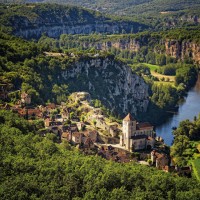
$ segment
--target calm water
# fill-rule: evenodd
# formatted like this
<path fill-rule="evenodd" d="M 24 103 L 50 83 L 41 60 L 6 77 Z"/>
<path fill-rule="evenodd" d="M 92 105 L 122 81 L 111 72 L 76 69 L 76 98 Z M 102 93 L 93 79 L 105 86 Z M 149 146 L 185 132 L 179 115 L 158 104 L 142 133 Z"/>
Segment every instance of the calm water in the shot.
<path fill-rule="evenodd" d="M 157 136 L 161 136 L 164 140 L 167 145 L 171 145 L 173 140 L 172 129 L 172 127 L 177 127 L 182 120 L 188 119 L 193 120 L 194 118 L 194 116 L 198 116 L 200 112 L 200 76 L 199 74 L 198 80 L 194 88 L 189 91 L 187 97 L 186 97 L 184 102 L 179 106 L 179 110 L 177 114 L 173 115 L 168 121 L 161 125 L 156 127 L 156 132 Z"/>

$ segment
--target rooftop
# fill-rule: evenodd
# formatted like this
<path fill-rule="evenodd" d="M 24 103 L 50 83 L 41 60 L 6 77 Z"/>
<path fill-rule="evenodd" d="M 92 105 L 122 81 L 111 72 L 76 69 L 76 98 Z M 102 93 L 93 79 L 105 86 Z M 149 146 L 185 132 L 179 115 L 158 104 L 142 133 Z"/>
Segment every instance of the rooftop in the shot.
<path fill-rule="evenodd" d="M 127 121 L 135 121 L 135 120 L 131 115 L 129 112 L 128 115 L 122 120 Z"/>
<path fill-rule="evenodd" d="M 150 123 L 146 122 L 142 123 L 138 123 L 137 126 L 137 130 L 140 130 L 148 128 L 152 128 L 153 127 Z"/>

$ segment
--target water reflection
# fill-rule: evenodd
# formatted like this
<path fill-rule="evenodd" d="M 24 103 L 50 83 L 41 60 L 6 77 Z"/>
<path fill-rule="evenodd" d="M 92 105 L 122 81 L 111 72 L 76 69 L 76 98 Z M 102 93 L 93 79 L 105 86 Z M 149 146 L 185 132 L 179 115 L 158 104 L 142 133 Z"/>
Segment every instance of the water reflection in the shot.
<path fill-rule="evenodd" d="M 177 114 L 173 115 L 168 121 L 161 125 L 156 127 L 156 131 L 157 135 L 162 137 L 165 141 L 166 144 L 171 145 L 171 144 L 173 140 L 172 129 L 173 127 L 177 127 L 180 122 L 181 121 L 187 119 L 193 120 L 195 116 L 198 116 L 200 112 L 200 74 L 197 81 L 197 82 L 194 88 L 189 91 L 187 96 L 184 102 L 179 106 L 179 110 Z"/>

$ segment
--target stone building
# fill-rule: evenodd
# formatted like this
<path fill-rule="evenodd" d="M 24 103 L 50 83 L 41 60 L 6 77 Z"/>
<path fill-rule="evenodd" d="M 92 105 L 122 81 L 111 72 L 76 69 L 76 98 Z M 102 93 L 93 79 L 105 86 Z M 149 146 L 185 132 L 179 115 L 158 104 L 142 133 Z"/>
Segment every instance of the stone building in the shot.
<path fill-rule="evenodd" d="M 167 155 L 163 153 L 160 153 L 155 150 L 154 149 L 151 153 L 151 159 L 153 164 L 155 164 L 156 168 L 161 169 L 165 169 L 166 166 L 169 166 L 169 159 Z"/>
<path fill-rule="evenodd" d="M 24 92 L 21 94 L 21 103 L 24 104 L 28 105 L 31 104 L 31 96 L 28 94 Z"/>
<path fill-rule="evenodd" d="M 150 149 L 154 146 L 155 142 L 154 135 L 153 126 L 150 124 L 146 122 L 144 123 L 137 123 L 135 119 L 130 115 L 132 114 L 128 114 L 123 120 L 123 129 L 122 134 L 120 137 L 120 145 L 125 147 L 126 149 L 130 151 L 146 149 Z"/>

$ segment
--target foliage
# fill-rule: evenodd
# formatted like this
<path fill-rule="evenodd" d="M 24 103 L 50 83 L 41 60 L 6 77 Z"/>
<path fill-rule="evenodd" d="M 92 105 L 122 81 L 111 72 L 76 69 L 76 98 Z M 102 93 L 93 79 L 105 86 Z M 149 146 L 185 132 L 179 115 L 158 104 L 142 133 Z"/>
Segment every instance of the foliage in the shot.
<path fill-rule="evenodd" d="M 0 125 L 0 171 L 1 169 L 0 184 L 1 189 L 0 191 L 1 199 L 79 199 L 155 199 L 189 199 L 197 199 L 200 193 L 199 189 L 199 185 L 195 180 L 185 178 L 175 177 L 170 174 L 151 168 L 145 166 L 137 165 L 133 163 L 119 164 L 112 161 L 107 161 L 102 158 L 94 156 L 87 156 L 83 155 L 76 150 L 72 148 L 66 142 L 59 144 L 54 143 L 51 135 L 44 137 L 40 137 L 34 132 L 29 123 L 8 111 L 0 111 L 1 124 Z"/>
<path fill-rule="evenodd" d="M 178 85 L 181 83 L 185 84 L 187 88 L 189 88 L 194 85 L 197 79 L 197 76 L 198 74 L 196 69 L 195 66 L 191 65 L 187 66 L 184 66 L 176 70 L 175 84 Z"/>
<path fill-rule="evenodd" d="M 193 161 L 192 164 L 194 173 L 197 179 L 200 181 L 200 159 L 197 159 Z"/>
<path fill-rule="evenodd" d="M 166 109 L 174 108 L 177 104 L 179 97 L 176 88 L 168 84 L 166 85 L 161 84 L 157 85 L 158 84 L 153 84 L 152 88 L 152 92 L 153 94 L 151 98 L 151 101 L 156 104 L 159 108 Z"/>
<path fill-rule="evenodd" d="M 188 120 L 185 120 L 180 123 L 178 128 L 177 129 L 173 131 L 174 137 L 175 137 L 173 145 L 171 148 L 171 155 L 174 157 L 177 164 L 182 165 L 187 164 L 190 159 L 193 159 L 194 154 L 199 152 L 198 151 L 197 147 L 198 143 L 193 142 L 195 141 L 199 141 L 200 139 L 200 116 L 194 120 L 193 122 Z"/>

